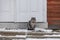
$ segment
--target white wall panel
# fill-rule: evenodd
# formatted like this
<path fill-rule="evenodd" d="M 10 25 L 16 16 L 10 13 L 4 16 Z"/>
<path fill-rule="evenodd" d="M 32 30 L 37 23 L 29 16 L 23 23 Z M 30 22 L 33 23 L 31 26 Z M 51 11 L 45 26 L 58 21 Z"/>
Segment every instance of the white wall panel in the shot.
<path fill-rule="evenodd" d="M 1 8 L 0 6 L 0 22 L 10 22 L 14 21 L 14 0 L 0 0 L 1 3 L 0 4 Z"/>
<path fill-rule="evenodd" d="M 47 10 L 46 6 L 46 2 L 47 4 L 46 0 L 0 0 L 0 22 L 28 22 L 31 18 L 32 17 L 36 17 L 38 23 L 39 22 L 46 22 L 47 20 L 47 15 L 46 8 Z"/>
<path fill-rule="evenodd" d="M 46 8 L 45 10 L 46 6 L 46 0 L 45 1 L 43 0 L 16 0 L 16 4 L 17 6 L 16 7 L 17 11 L 15 15 L 17 15 L 15 21 L 18 22 L 28 22 L 31 18 L 32 17 L 36 17 L 38 23 L 39 22 L 46 22 L 47 21 L 46 18 L 47 18 L 46 15 Z"/>

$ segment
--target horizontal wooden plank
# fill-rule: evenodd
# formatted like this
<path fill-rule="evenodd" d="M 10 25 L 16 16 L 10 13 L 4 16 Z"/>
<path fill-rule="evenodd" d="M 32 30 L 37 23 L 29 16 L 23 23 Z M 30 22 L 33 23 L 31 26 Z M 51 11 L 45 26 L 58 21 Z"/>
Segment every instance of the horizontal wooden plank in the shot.
<path fill-rule="evenodd" d="M 46 2 L 49 4 L 60 4 L 60 0 L 59 2 L 50 1 L 52 2 Z"/>
<path fill-rule="evenodd" d="M 60 10 L 60 7 L 55 7 L 51 6 L 49 7 L 48 8 L 48 9 L 53 10 Z"/>
<path fill-rule="evenodd" d="M 60 6 L 56 5 L 58 6 L 55 5 L 51 6 L 49 4 L 48 8 L 51 8 L 56 7 L 53 9 L 59 8 L 60 10 Z"/>
<path fill-rule="evenodd" d="M 48 16 L 48 20 L 60 20 L 60 18 L 49 18 Z"/>
<path fill-rule="evenodd" d="M 47 0 L 48 2 L 53 1 L 60 1 L 60 0 Z"/>
<path fill-rule="evenodd" d="M 60 16 L 48 16 L 48 18 L 60 18 Z"/>
<path fill-rule="evenodd" d="M 49 21 L 48 23 L 51 24 L 60 24 L 60 22 Z"/>
<path fill-rule="evenodd" d="M 50 15 L 50 16 L 59 16 L 60 15 L 59 12 L 56 12 L 56 14 L 53 11 L 52 13 L 51 12 L 47 14 L 48 16 Z M 51 14 L 50 14 L 51 13 Z"/>
<path fill-rule="evenodd" d="M 51 9 L 53 10 L 48 10 L 49 13 L 57 13 L 55 12 L 60 13 L 60 11 L 59 10 L 55 10 Z"/>
<path fill-rule="evenodd" d="M 49 6 L 60 6 L 60 4 L 46 4 Z"/>
<path fill-rule="evenodd" d="M 60 20 L 47 20 L 50 22 L 59 22 L 60 24 Z"/>

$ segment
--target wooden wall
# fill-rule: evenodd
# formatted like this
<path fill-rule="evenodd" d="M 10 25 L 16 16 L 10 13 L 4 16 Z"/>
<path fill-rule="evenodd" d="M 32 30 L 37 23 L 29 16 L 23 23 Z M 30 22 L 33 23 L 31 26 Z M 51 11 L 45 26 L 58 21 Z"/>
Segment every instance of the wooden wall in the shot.
<path fill-rule="evenodd" d="M 48 9 L 47 7 L 48 12 L 47 10 L 48 16 L 48 18 L 49 28 L 58 29 L 60 29 L 60 0 L 46 0 L 48 1 L 47 3 Z"/>

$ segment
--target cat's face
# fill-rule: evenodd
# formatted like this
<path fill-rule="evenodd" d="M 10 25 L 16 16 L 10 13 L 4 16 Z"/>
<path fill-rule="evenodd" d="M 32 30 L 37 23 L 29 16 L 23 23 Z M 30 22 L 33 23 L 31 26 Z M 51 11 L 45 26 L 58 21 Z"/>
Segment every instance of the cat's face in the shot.
<path fill-rule="evenodd" d="M 36 20 L 31 20 L 31 25 L 32 27 L 36 25 Z"/>

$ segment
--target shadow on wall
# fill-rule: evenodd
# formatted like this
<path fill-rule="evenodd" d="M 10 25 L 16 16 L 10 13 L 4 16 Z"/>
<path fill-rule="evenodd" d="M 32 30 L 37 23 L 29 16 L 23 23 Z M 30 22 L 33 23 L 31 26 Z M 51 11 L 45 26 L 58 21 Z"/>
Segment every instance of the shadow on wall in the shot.
<path fill-rule="evenodd" d="M 17 23 L 11 22 L 0 22 L 0 28 L 13 28 L 22 29 L 26 29 L 27 27 L 27 22 L 15 22 Z M 42 22 L 38 22 L 37 24 L 36 22 L 36 27 L 43 28 L 48 28 L 48 23 L 46 22 L 47 23 Z"/>

